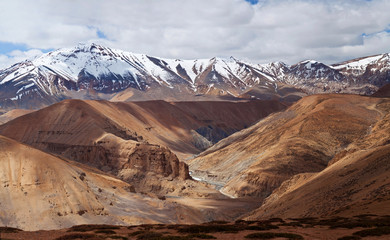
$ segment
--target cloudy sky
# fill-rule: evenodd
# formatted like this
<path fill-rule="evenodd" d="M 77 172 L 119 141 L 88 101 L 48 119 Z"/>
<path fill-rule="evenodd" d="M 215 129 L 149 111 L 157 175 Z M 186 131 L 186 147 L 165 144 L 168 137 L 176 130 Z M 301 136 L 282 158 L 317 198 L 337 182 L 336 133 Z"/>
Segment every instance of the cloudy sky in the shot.
<path fill-rule="evenodd" d="M 290 64 L 306 59 L 313 59 L 329 63 L 333 63 L 357 57 L 381 53 L 390 52 L 390 0 L 384 0 L 33 0 L 0 0 L 0 68 L 28 58 L 32 58 L 53 49 L 75 46 L 80 42 L 94 42 L 118 49 L 160 57 L 189 59 L 233 56 L 237 58 L 256 63 L 264 63 L 274 61 L 283 61 Z"/>

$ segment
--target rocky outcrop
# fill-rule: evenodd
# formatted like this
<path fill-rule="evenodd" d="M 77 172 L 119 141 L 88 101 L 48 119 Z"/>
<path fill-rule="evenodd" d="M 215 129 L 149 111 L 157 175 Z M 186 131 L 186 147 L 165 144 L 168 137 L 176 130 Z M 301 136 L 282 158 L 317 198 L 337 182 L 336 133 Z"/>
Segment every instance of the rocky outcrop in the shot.
<path fill-rule="evenodd" d="M 88 166 L 54 156 L 20 143 L 0 135 L 0 226 L 16 227 L 25 230 L 38 230 L 55 229 L 82 224 L 118 224 L 123 225 L 149 223 L 170 223 L 180 221 L 176 217 L 183 208 L 171 203 L 162 201 L 134 193 L 134 187 L 129 184 Z"/>
<path fill-rule="evenodd" d="M 188 166 L 185 162 L 180 162 L 176 155 L 166 148 L 156 145 L 145 143 L 124 143 L 125 147 L 121 146 L 109 146 L 103 143 L 99 143 L 92 146 L 84 145 L 71 145 L 55 143 L 39 143 L 40 147 L 48 151 L 52 152 L 70 159 L 99 169 L 105 172 L 112 174 L 125 181 L 134 185 L 137 191 L 145 191 L 140 189 L 140 183 L 144 188 L 150 180 L 151 175 L 166 179 L 183 181 L 191 179 L 189 173 Z M 157 193 L 164 189 L 164 186 L 159 186 Z M 154 185 L 162 183 L 152 180 Z"/>
<path fill-rule="evenodd" d="M 187 164 L 178 160 L 177 156 L 167 149 L 159 146 L 151 145 L 138 145 L 134 151 L 130 154 L 126 163 L 122 165 L 120 170 L 125 169 L 135 169 L 141 173 L 147 174 L 145 173 L 151 172 L 165 177 L 178 178 L 182 180 L 190 179 L 188 168 Z M 128 175 L 127 177 L 131 179 Z"/>

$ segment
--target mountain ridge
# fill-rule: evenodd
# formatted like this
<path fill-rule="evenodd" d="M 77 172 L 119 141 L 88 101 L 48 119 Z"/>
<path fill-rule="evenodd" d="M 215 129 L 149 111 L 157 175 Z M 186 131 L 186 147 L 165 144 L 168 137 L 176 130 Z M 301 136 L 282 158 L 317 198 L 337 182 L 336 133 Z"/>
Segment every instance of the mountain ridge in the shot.
<path fill-rule="evenodd" d="M 382 54 L 348 61 L 332 65 L 328 65 L 312 60 L 306 60 L 290 66 L 282 62 L 275 62 L 267 64 L 254 64 L 239 60 L 233 57 L 228 59 L 218 58 L 189 60 L 167 59 L 113 49 L 92 43 L 87 45 L 80 44 L 75 47 L 59 49 L 45 54 L 33 60 L 18 63 L 0 71 L 0 106 L 4 108 L 40 108 L 67 98 L 90 99 L 101 99 L 110 100 L 127 91 L 133 91 L 124 100 L 142 100 L 144 96 L 165 100 L 169 97 L 180 100 L 198 96 L 217 97 L 223 96 L 238 97 L 252 87 L 260 87 L 272 92 L 278 92 L 279 85 L 284 84 L 302 90 L 308 94 L 336 92 L 369 95 L 390 81 L 390 67 L 389 54 Z M 134 96 L 134 92 L 139 92 L 138 99 Z"/>

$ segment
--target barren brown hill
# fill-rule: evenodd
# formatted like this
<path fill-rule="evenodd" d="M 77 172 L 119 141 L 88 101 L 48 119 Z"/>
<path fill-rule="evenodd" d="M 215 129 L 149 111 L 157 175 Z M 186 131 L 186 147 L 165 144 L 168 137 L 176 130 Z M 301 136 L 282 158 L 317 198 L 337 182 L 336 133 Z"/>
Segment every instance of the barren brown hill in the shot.
<path fill-rule="evenodd" d="M 377 97 L 390 97 L 390 84 L 387 84 L 382 87 L 378 89 L 379 90 L 375 92 L 372 96 Z"/>
<path fill-rule="evenodd" d="M 378 102 L 375 108 L 381 114 L 381 118 L 377 123 L 372 125 L 366 135 L 347 146 L 345 150 L 336 155 L 331 161 L 326 169 L 318 173 L 309 173 L 297 175 L 285 182 L 267 198 L 261 208 L 250 214 L 248 218 L 252 219 L 265 218 L 272 216 L 292 217 L 323 216 L 339 215 L 345 217 L 364 214 L 368 214 L 385 215 L 390 213 L 390 120 L 390 100 L 383 100 Z"/>
<path fill-rule="evenodd" d="M 180 109 L 186 114 L 188 114 L 192 118 L 200 122 L 199 126 L 195 131 L 200 134 L 213 143 L 215 143 L 224 138 L 242 129 L 249 127 L 263 118 L 274 112 L 277 112 L 283 110 L 288 106 L 276 100 L 269 100 L 265 101 L 253 100 L 254 101 L 232 102 L 220 101 L 212 102 L 208 101 L 188 102 L 172 102 L 171 104 Z M 139 102 L 142 103 L 149 103 L 147 102 Z"/>
<path fill-rule="evenodd" d="M 33 112 L 33 110 L 19 109 L 14 109 L 3 113 L 1 113 L 0 118 L 0 125 L 5 123 L 16 118 L 29 113 Z"/>
<path fill-rule="evenodd" d="M 145 196 L 133 193 L 131 185 L 94 169 L 67 160 L 63 160 L 5 137 L 0 136 L 0 225 L 5 226 L 21 228 L 25 230 L 52 229 L 67 227 L 77 224 L 96 223 L 117 224 L 166 223 L 180 222 L 179 209 L 177 204 L 165 202 L 149 198 Z"/>
<path fill-rule="evenodd" d="M 221 141 L 201 154 L 196 158 L 189 161 L 190 167 L 195 176 L 223 186 L 222 191 L 233 196 L 252 196 L 267 197 L 286 180 L 299 173 L 316 172 L 322 171 L 335 156 L 342 151 L 350 144 L 366 135 L 370 131 L 371 127 L 381 119 L 384 110 L 378 109 L 377 105 L 385 100 L 374 98 L 351 95 L 314 95 L 304 98 L 283 112 L 275 113 L 249 128 L 241 131 Z"/>
<path fill-rule="evenodd" d="M 183 156 L 200 152 L 199 148 L 205 148 L 215 141 L 254 122 L 259 118 L 276 110 L 281 109 L 285 106 L 276 101 L 231 103 L 224 102 L 176 103 L 169 103 L 162 101 L 139 102 L 133 103 L 113 103 L 105 101 L 93 101 L 67 100 L 11 121 L 0 127 L 0 132 L 4 135 L 46 151 L 63 156 L 76 161 L 87 164 L 114 175 L 135 185 L 137 191 L 152 192 L 165 195 L 174 195 L 179 194 L 194 195 L 193 189 L 182 189 L 177 181 L 185 181 L 190 178 L 186 164 L 179 161 L 175 154 L 170 151 L 168 147 Z M 206 195 L 219 193 L 215 191 L 207 192 Z M 214 110 L 214 115 L 208 112 Z M 203 189 L 200 185 L 194 182 L 197 186 Z M 196 192 L 196 196 L 203 193 Z"/>
<path fill-rule="evenodd" d="M 159 193 L 169 191 L 166 189 L 173 189 L 172 192 L 176 190 L 172 186 L 172 180 L 183 181 L 189 178 L 187 165 L 180 161 L 172 152 L 166 148 L 151 144 L 145 141 L 136 132 L 129 129 L 123 124 L 126 120 L 135 127 L 140 127 L 140 120 L 136 121 L 134 117 L 129 119 L 125 114 L 117 109 L 109 107 L 109 103 L 102 102 L 98 103 L 89 102 L 77 101 L 67 101 L 17 119 L 11 124 L 4 125 L 4 135 L 8 135 L 15 139 L 43 150 L 64 156 L 79 162 L 84 163 L 115 175 L 134 184 L 138 192 L 141 186 L 143 191 Z M 112 115 L 113 121 L 107 117 Z M 94 107 L 101 107 L 100 111 Z M 159 181 L 160 177 L 164 179 Z"/>
<path fill-rule="evenodd" d="M 178 156 L 198 153 L 211 143 L 215 142 L 241 129 L 249 126 L 273 112 L 282 110 L 286 106 L 276 101 L 221 102 L 176 102 L 170 103 L 163 101 L 154 101 L 123 103 L 115 103 L 104 101 L 93 101 L 67 100 L 42 110 L 33 115 L 20 119 L 1 128 L 6 129 L 10 128 L 19 129 L 14 126 L 27 121 L 30 126 L 25 126 L 23 130 L 29 130 L 28 134 L 18 130 L 17 139 L 27 142 L 31 135 L 31 129 L 38 127 L 35 125 L 50 125 L 45 127 L 55 131 L 62 131 L 61 126 L 73 127 L 76 121 L 70 121 L 69 116 L 75 115 L 75 120 L 82 111 L 85 116 L 76 122 L 94 121 L 99 125 L 105 124 L 106 131 L 119 131 L 131 135 L 138 134 L 132 138 L 141 137 L 151 143 L 162 145 L 171 148 Z M 72 143 L 79 144 L 80 137 L 74 136 L 70 137 Z M 205 135 L 209 139 L 205 139 L 198 132 Z M 61 140 L 62 142 L 65 136 L 60 136 Z M 89 141 L 89 136 L 84 140 Z M 54 136 L 57 140 L 59 136 Z M 65 135 L 60 133 L 56 135 Z"/>

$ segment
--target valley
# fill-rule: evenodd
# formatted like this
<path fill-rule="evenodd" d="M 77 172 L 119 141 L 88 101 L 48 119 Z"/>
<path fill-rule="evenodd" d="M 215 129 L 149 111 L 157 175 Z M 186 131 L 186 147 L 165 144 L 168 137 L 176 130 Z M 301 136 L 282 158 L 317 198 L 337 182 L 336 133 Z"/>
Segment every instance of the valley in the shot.
<path fill-rule="evenodd" d="M 184 60 L 169 60 L 115 50 L 94 44 L 52 51 L 30 62 L 26 61 L 0 71 L 0 232 L 7 238 L 22 236 L 37 237 L 50 231 L 59 239 L 75 225 L 106 224 L 112 226 L 109 230 L 128 239 L 137 239 L 132 230 L 154 232 L 159 226 L 172 234 L 179 234 L 173 230 L 199 225 L 238 228 L 244 232 L 239 238 L 262 231 L 303 235 L 302 239 L 321 236 L 327 227 L 341 237 L 375 227 L 389 227 L 386 216 L 390 214 L 390 101 L 388 92 L 389 54 L 382 54 L 330 65 L 311 60 L 305 61 L 289 66 L 280 62 L 260 65 L 245 63 L 236 59 Z M 334 230 L 331 225 L 323 225 L 327 220 L 344 224 L 368 221 L 371 225 L 351 230 Z M 220 239 L 232 238 L 234 233 L 219 233 L 213 232 Z M 96 229 L 86 230 L 92 239 Z"/>

